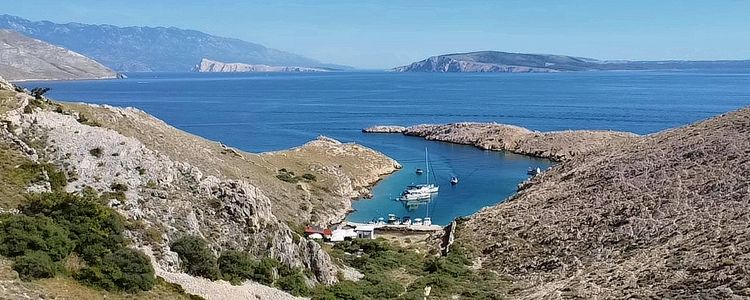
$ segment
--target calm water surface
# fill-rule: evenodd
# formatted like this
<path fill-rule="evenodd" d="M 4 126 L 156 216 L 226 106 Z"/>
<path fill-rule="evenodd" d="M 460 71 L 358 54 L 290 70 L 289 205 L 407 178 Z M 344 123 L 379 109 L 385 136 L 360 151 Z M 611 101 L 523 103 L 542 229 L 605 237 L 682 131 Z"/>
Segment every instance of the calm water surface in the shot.
<path fill-rule="evenodd" d="M 421 139 L 396 135 L 362 134 L 361 128 L 377 124 L 393 124 L 444 123 L 466 121 L 498 122 L 518 125 L 537 130 L 606 129 L 629 131 L 644 134 L 686 124 L 750 104 L 750 73 L 654 72 L 582 72 L 550 74 L 461 74 L 393 73 L 261 74 L 134 73 L 125 80 L 23 83 L 26 87 L 51 86 L 50 96 L 56 99 L 138 107 L 181 129 L 252 152 L 276 150 L 297 146 L 322 134 L 344 141 L 354 141 L 378 150 L 403 163 L 404 169 L 388 177 L 375 187 L 373 199 L 355 202 L 357 211 L 349 216 L 350 220 L 365 221 L 391 213 L 423 218 L 427 212 L 427 205 L 410 212 L 393 199 L 407 184 L 421 182 L 425 178 L 415 175 L 414 169 L 423 165 L 424 147 L 428 147 L 441 191 L 428 208 L 434 223 L 445 224 L 455 217 L 470 214 L 485 206 L 497 203 L 514 192 L 517 184 L 526 177 L 525 170 L 531 166 L 547 167 L 548 161 L 500 152 L 482 151 L 472 147 L 425 141 Z M 453 187 L 447 183 L 453 174 L 461 179 L 461 183 Z"/>

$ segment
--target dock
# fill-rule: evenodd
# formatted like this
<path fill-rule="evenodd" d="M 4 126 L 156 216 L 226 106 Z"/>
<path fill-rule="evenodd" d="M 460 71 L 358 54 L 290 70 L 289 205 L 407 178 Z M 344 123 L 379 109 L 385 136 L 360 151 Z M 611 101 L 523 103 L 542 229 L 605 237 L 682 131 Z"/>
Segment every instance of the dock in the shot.
<path fill-rule="evenodd" d="M 443 227 L 439 225 L 405 225 L 383 224 L 373 224 L 350 222 L 346 222 L 346 225 L 354 228 L 359 227 L 368 226 L 373 227 L 377 230 L 388 231 L 404 231 L 427 232 L 433 232 L 442 231 Z"/>

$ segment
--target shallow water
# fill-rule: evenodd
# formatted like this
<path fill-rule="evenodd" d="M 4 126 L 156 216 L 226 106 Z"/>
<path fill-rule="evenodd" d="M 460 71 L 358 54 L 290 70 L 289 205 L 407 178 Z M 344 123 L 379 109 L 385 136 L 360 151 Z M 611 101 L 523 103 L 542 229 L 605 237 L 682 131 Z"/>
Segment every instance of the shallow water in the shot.
<path fill-rule="evenodd" d="M 689 123 L 750 104 L 750 73 L 663 72 L 583 72 L 548 74 L 452 74 L 419 73 L 353 73 L 274 74 L 196 74 L 136 73 L 124 80 L 22 83 L 25 87 L 51 86 L 50 96 L 57 99 L 138 107 L 181 129 L 252 152 L 276 150 L 297 146 L 322 134 L 344 141 L 354 141 L 378 150 L 403 163 L 404 169 L 388 177 L 376 186 L 374 199 L 355 202 L 357 211 L 349 216 L 350 220 L 365 221 L 391 213 L 424 217 L 427 207 L 409 213 L 392 199 L 408 184 L 424 180 L 414 174 L 414 169 L 423 165 L 424 146 L 428 146 L 441 191 L 430 207 L 430 215 L 436 224 L 445 224 L 455 217 L 469 214 L 484 206 L 495 204 L 512 194 L 530 166 L 546 166 L 550 162 L 507 153 L 482 151 L 472 147 L 425 141 L 419 138 L 388 134 L 362 134 L 360 129 L 377 124 L 411 125 L 421 123 L 444 123 L 464 121 L 484 121 L 514 124 L 537 130 L 606 129 L 629 131 L 644 134 Z M 461 183 L 453 188 L 447 182 L 451 175 L 459 176 Z"/>

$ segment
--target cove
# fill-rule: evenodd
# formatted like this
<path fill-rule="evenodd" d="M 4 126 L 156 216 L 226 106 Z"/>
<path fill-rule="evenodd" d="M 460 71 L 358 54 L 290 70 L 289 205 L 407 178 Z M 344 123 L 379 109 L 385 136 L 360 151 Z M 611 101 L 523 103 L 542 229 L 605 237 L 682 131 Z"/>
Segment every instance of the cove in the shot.
<path fill-rule="evenodd" d="M 353 203 L 354 212 L 347 216 L 347 220 L 355 222 L 366 222 L 379 217 L 385 218 L 391 213 L 400 217 L 409 216 L 413 219 L 428 216 L 432 218 L 433 224 L 446 225 L 456 218 L 472 214 L 484 207 L 499 203 L 516 192 L 518 184 L 529 177 L 526 170 L 530 167 L 545 169 L 553 164 L 550 160 L 515 154 L 505 151 L 496 151 L 482 150 L 473 146 L 453 144 L 444 142 L 428 141 L 418 137 L 411 137 L 398 134 L 367 134 L 389 140 L 388 148 L 385 152 L 402 164 L 402 169 L 380 181 L 373 189 L 373 197 L 369 199 L 359 199 Z M 395 200 L 408 184 L 424 183 L 426 174 L 417 175 L 415 169 L 424 167 L 424 147 L 429 149 L 430 163 L 435 176 L 430 175 L 430 182 L 436 180 L 441 189 L 430 202 L 414 208 L 408 208 L 403 202 Z M 453 186 L 449 182 L 451 176 L 457 176 L 460 180 L 459 184 Z M 386 151 L 397 147 L 399 151 Z"/>

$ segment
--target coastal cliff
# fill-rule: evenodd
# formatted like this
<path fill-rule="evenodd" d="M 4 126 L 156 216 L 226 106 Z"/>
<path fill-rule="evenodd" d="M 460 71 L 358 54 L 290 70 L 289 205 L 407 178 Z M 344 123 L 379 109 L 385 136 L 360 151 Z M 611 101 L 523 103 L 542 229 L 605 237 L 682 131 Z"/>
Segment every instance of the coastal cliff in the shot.
<path fill-rule="evenodd" d="M 203 58 L 200 63 L 193 68 L 192 72 L 326 72 L 331 70 L 319 68 L 291 66 L 273 66 L 253 64 L 237 63 L 226 63 Z"/>
<path fill-rule="evenodd" d="M 425 124 L 408 127 L 390 126 L 378 126 L 367 128 L 362 131 L 373 133 L 402 133 L 406 135 L 422 137 L 426 139 L 460 144 L 471 145 L 487 150 L 501 150 L 559 161 L 569 160 L 575 156 L 594 152 L 628 142 L 638 136 L 631 133 L 611 131 L 570 130 L 572 131 L 540 132 L 534 131 L 521 127 L 511 125 L 491 123 L 452 123 L 454 124 L 436 125 Z"/>
<path fill-rule="evenodd" d="M 78 53 L 34 39 L 13 31 L 0 29 L 0 76 L 12 81 L 25 80 L 63 80 L 86 79 L 104 79 L 117 78 L 118 74 L 97 62 Z"/>
<path fill-rule="evenodd" d="M 150 256 L 159 276 L 182 285 L 190 292 L 212 299 L 227 299 L 241 295 L 248 297 L 279 292 L 257 284 L 231 288 L 234 292 L 229 293 L 227 283 L 209 281 L 182 274 L 178 267 L 179 259 L 169 246 L 174 239 L 187 235 L 204 237 L 212 251 L 241 250 L 258 258 L 271 257 L 290 267 L 308 269 L 312 279 L 324 285 L 338 282 L 338 267 L 318 243 L 301 238 L 296 228 L 308 224 L 324 225 L 343 218 L 350 207 L 352 198 L 368 195 L 371 184 L 400 167 L 397 162 L 377 152 L 359 145 L 342 143 L 323 137 L 292 150 L 258 154 L 248 153 L 183 132 L 137 109 L 83 104 L 62 103 L 36 99 L 24 93 L 16 92 L 9 83 L 2 81 L 2 125 L 0 132 L 4 146 L 13 149 L 14 155 L 30 160 L 53 165 L 67 175 L 66 191 L 76 193 L 90 188 L 105 195 L 119 190 L 124 197 L 112 197 L 107 204 L 129 220 L 140 224 L 126 232 L 132 247 L 142 250 Z M 2 203 L 3 209 L 13 209 L 12 203 Z"/>
<path fill-rule="evenodd" d="M 721 70 L 734 69 L 745 70 L 750 67 L 750 60 L 698 61 L 636 61 L 618 60 L 612 61 L 562 55 L 514 53 L 496 51 L 480 51 L 474 52 L 438 55 L 407 65 L 394 68 L 390 71 L 399 72 L 436 72 L 440 73 L 453 72 L 489 72 L 512 73 L 542 73 L 572 71 L 638 70 L 669 70 L 712 69 Z"/>

